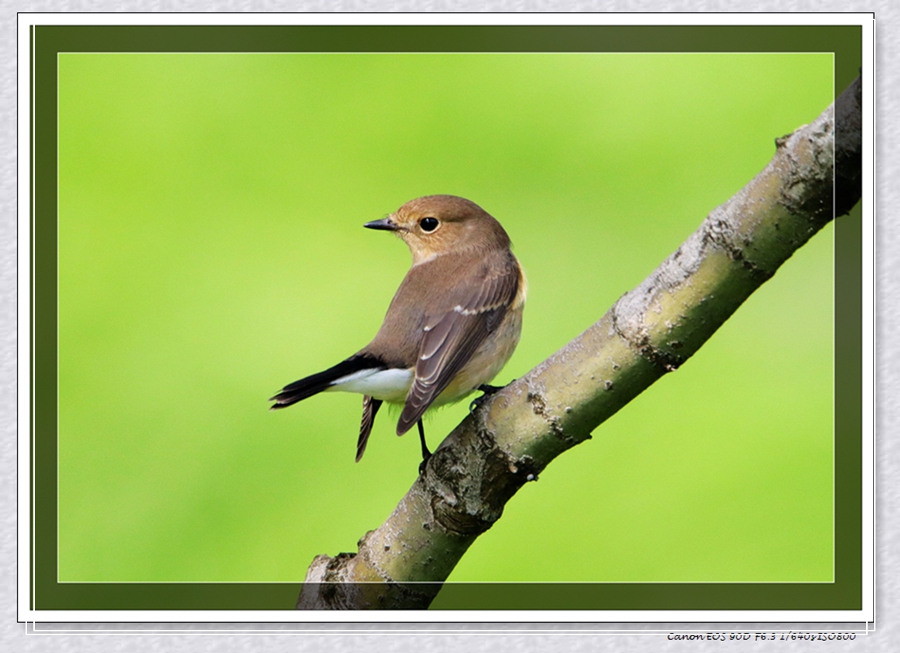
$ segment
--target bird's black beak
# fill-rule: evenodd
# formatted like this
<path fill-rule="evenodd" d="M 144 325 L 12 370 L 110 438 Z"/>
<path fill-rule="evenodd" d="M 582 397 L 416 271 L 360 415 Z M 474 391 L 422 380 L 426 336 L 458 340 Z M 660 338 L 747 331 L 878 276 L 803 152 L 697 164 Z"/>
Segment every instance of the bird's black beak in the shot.
<path fill-rule="evenodd" d="M 389 216 L 380 220 L 372 221 L 364 224 L 363 226 L 367 228 L 379 230 L 398 231 L 400 228 Z"/>

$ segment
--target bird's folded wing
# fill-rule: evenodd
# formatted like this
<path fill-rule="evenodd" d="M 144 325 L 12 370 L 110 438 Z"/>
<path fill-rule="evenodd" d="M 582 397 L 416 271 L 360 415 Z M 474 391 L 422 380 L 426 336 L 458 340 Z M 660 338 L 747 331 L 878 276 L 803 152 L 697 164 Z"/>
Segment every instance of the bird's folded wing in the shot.
<path fill-rule="evenodd" d="M 519 278 L 518 268 L 513 258 L 510 264 L 488 268 L 449 295 L 450 300 L 447 311 L 426 318 L 425 331 L 415 368 L 415 379 L 409 392 L 397 426 L 398 435 L 405 433 L 419 420 L 431 404 L 466 364 L 484 341 L 502 321 L 517 293 Z"/>

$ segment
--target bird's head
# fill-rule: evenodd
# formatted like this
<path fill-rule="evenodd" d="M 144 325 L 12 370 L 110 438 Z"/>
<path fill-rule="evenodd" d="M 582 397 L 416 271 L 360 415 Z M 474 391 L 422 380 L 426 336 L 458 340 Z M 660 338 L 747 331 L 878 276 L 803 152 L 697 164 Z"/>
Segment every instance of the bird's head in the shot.
<path fill-rule="evenodd" d="M 508 248 L 510 244 L 509 237 L 499 222 L 475 203 L 460 197 L 449 195 L 432 195 L 411 200 L 383 219 L 364 224 L 368 228 L 392 231 L 406 242 L 412 254 L 414 266 L 447 253 Z"/>

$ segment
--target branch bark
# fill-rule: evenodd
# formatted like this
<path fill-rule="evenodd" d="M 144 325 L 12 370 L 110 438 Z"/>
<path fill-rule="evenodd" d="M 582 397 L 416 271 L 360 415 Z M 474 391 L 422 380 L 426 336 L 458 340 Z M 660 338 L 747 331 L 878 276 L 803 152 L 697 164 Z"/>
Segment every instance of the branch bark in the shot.
<path fill-rule="evenodd" d="M 666 373 L 674 371 L 699 349 L 721 324 L 800 247 L 833 218 L 848 212 L 859 201 L 861 185 L 860 83 L 858 79 L 812 123 L 776 140 L 776 155 L 756 177 L 725 204 L 713 210 L 696 231 L 639 286 L 625 295 L 595 324 L 533 370 L 482 402 L 439 446 L 421 475 L 384 524 L 360 539 L 358 554 L 318 555 L 310 567 L 297 605 L 298 609 L 426 609 L 468 547 L 501 516 L 504 505 L 524 483 L 534 479 L 557 455 L 589 438 L 591 431 Z"/>

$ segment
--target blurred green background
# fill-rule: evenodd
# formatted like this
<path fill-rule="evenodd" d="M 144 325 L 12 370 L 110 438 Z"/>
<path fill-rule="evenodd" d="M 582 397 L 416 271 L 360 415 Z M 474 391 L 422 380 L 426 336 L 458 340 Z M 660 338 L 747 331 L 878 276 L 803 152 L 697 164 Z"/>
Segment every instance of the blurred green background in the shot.
<path fill-rule="evenodd" d="M 315 554 L 355 551 L 358 538 L 381 523 L 416 477 L 420 451 L 415 433 L 397 439 L 390 413 L 380 415 L 362 463 L 353 463 L 362 399 L 348 394 L 319 395 L 280 413 L 268 412 L 267 398 L 285 384 L 334 364 L 369 342 L 409 264 L 409 253 L 398 239 L 361 228 L 412 198 L 431 193 L 462 194 L 502 221 L 529 276 L 529 295 L 521 344 L 497 383 L 522 375 L 599 318 L 619 296 L 640 282 L 693 231 L 706 214 L 741 188 L 773 156 L 773 139 L 813 120 L 832 100 L 832 56 L 827 55 L 389 54 L 64 54 L 59 57 L 59 579 L 63 581 L 299 581 Z M 677 374 L 668 375 L 595 431 L 593 439 L 560 457 L 510 502 L 502 519 L 475 543 L 449 579 L 462 581 L 832 581 L 832 230 L 829 226 L 785 264 Z M 432 448 L 465 415 L 467 402 L 441 410 L 426 423 Z"/>

